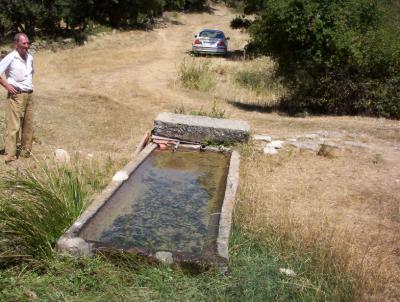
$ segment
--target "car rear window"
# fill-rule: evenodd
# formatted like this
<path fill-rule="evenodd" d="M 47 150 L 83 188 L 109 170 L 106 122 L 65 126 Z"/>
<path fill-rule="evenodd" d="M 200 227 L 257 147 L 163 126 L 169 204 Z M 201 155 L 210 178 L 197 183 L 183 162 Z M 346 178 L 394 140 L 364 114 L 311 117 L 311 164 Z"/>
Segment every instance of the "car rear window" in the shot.
<path fill-rule="evenodd" d="M 204 31 L 200 32 L 199 36 L 201 37 L 214 38 L 222 39 L 224 38 L 224 34 L 222 32 L 208 31 Z"/>

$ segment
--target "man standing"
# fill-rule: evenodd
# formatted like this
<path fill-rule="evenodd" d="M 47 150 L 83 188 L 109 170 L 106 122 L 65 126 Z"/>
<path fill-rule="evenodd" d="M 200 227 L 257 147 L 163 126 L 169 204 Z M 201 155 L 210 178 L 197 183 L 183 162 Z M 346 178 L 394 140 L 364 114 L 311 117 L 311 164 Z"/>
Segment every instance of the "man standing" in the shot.
<path fill-rule="evenodd" d="M 14 50 L 1 60 L 0 65 L 0 84 L 7 90 L 8 94 L 5 120 L 6 124 L 5 141 L 5 152 L 6 156 L 5 160 L 6 164 L 14 163 L 17 158 L 17 141 L 20 130 L 21 132 L 21 151 L 20 156 L 25 157 L 29 157 L 32 149 L 33 131 L 33 85 L 32 80 L 34 71 L 33 66 L 33 58 L 29 51 L 29 38 L 23 33 L 17 33 L 14 38 Z M 1 76 L 5 72 L 7 81 Z"/>

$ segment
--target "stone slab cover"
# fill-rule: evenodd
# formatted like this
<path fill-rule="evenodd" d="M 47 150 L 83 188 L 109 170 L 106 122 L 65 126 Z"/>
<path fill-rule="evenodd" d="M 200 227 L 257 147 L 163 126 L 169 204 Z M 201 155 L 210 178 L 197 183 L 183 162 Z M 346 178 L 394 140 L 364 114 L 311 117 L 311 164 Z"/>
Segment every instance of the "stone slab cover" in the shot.
<path fill-rule="evenodd" d="M 238 120 L 220 119 L 203 116 L 186 115 L 163 112 L 156 117 L 154 124 L 153 134 L 159 136 L 177 139 L 183 141 L 202 143 L 224 143 L 229 144 L 237 142 L 244 142 L 248 140 L 250 136 L 250 127 L 247 122 Z"/>

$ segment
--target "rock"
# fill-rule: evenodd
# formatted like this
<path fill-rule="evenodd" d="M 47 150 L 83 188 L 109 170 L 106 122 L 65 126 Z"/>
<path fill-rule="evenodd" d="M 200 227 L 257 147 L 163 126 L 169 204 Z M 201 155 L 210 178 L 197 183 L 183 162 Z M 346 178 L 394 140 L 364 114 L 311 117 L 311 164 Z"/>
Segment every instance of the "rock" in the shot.
<path fill-rule="evenodd" d="M 345 141 L 344 143 L 347 145 L 358 148 L 369 148 L 369 145 L 368 145 L 364 143 L 352 141 Z"/>
<path fill-rule="evenodd" d="M 292 269 L 282 268 L 281 269 L 280 267 L 279 272 L 286 275 L 290 277 L 296 277 L 297 275 Z"/>
<path fill-rule="evenodd" d="M 334 138 L 343 137 L 346 133 L 346 131 L 339 132 L 335 131 L 320 130 L 315 133 L 317 134 L 321 137 L 332 137 L 330 138 L 336 137 Z"/>
<path fill-rule="evenodd" d="M 306 134 L 303 136 L 301 137 L 305 138 L 310 139 L 315 139 L 319 138 L 319 135 L 317 134 L 311 133 L 313 134 Z"/>
<path fill-rule="evenodd" d="M 155 257 L 157 259 L 163 263 L 169 265 L 173 263 L 173 259 L 172 254 L 171 252 L 167 252 L 159 251 L 160 252 L 156 252 Z"/>
<path fill-rule="evenodd" d="M 277 149 L 273 148 L 275 147 L 270 146 L 266 146 L 263 150 L 263 152 L 264 154 L 273 155 L 278 153 Z"/>
<path fill-rule="evenodd" d="M 112 181 L 123 181 L 127 179 L 128 179 L 129 176 L 128 175 L 125 171 L 121 170 L 122 171 L 119 171 L 113 176 Z"/>
<path fill-rule="evenodd" d="M 256 134 L 257 135 L 253 135 L 253 140 L 260 141 L 270 142 L 272 141 L 272 137 L 271 136 L 263 135 L 265 134 L 260 135 Z"/>
<path fill-rule="evenodd" d="M 68 238 L 63 236 L 58 240 L 57 245 L 57 249 L 62 252 L 75 256 L 88 256 L 92 254 L 91 249 L 91 245 L 80 237 Z"/>
<path fill-rule="evenodd" d="M 272 148 L 278 149 L 282 148 L 282 147 L 285 142 L 280 140 L 274 140 L 270 142 L 267 146 L 274 147 Z"/>
<path fill-rule="evenodd" d="M 326 141 L 322 143 L 324 144 L 322 145 L 324 145 L 331 148 L 335 148 L 339 149 L 340 148 L 339 145 L 333 142 L 330 142 Z"/>
<path fill-rule="evenodd" d="M 200 116 L 186 115 L 163 112 L 156 117 L 154 124 L 153 134 L 157 136 L 161 136 L 180 140 L 200 143 L 205 141 L 216 144 L 223 143 L 230 144 L 236 142 L 244 142 L 248 140 L 250 136 L 250 127 L 248 123 L 244 121 L 224 119 L 212 118 L 205 116 Z"/>
<path fill-rule="evenodd" d="M 54 153 L 55 159 L 57 162 L 62 163 L 69 163 L 70 161 L 70 156 L 66 150 L 62 149 L 56 149 Z"/>
<path fill-rule="evenodd" d="M 321 144 L 317 143 L 309 142 L 310 143 L 302 142 L 292 142 L 291 145 L 299 149 L 304 150 L 310 150 L 316 152 L 318 151 L 320 147 L 318 146 Z"/>

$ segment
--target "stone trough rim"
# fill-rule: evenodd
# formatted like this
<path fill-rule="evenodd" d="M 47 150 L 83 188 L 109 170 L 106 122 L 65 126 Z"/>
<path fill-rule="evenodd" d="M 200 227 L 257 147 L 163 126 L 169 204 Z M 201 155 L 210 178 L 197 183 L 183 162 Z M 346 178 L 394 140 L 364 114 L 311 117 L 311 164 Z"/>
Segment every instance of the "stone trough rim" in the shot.
<path fill-rule="evenodd" d="M 216 240 L 216 257 L 223 261 L 217 261 L 217 267 L 223 272 L 227 271 L 229 256 L 229 238 L 231 229 L 233 209 L 235 204 L 235 199 L 239 181 L 239 172 L 240 156 L 238 152 L 229 148 L 224 148 L 224 151 L 214 147 L 207 147 L 206 151 L 211 152 L 221 152 L 230 154 L 229 166 L 226 181 L 225 192 L 221 208 L 218 227 L 218 232 Z M 112 180 L 104 190 L 97 194 L 92 202 L 88 207 L 72 225 L 67 230 L 59 239 L 56 247 L 57 251 L 75 256 L 91 256 L 97 251 L 102 251 L 98 248 L 95 243 L 87 241 L 78 235 L 82 230 L 122 185 L 127 179 L 123 180 Z M 133 159 L 129 162 L 119 172 L 125 172 L 130 177 L 144 160 L 158 147 L 157 144 L 150 143 Z M 165 251 L 160 250 L 153 254 L 145 254 L 148 258 L 153 258 L 160 262 L 171 264 L 170 261 L 166 261 L 157 257 L 157 253 Z M 201 145 L 193 144 L 182 144 L 179 148 L 186 149 L 198 150 Z M 215 266 L 212 260 L 210 265 Z"/>

